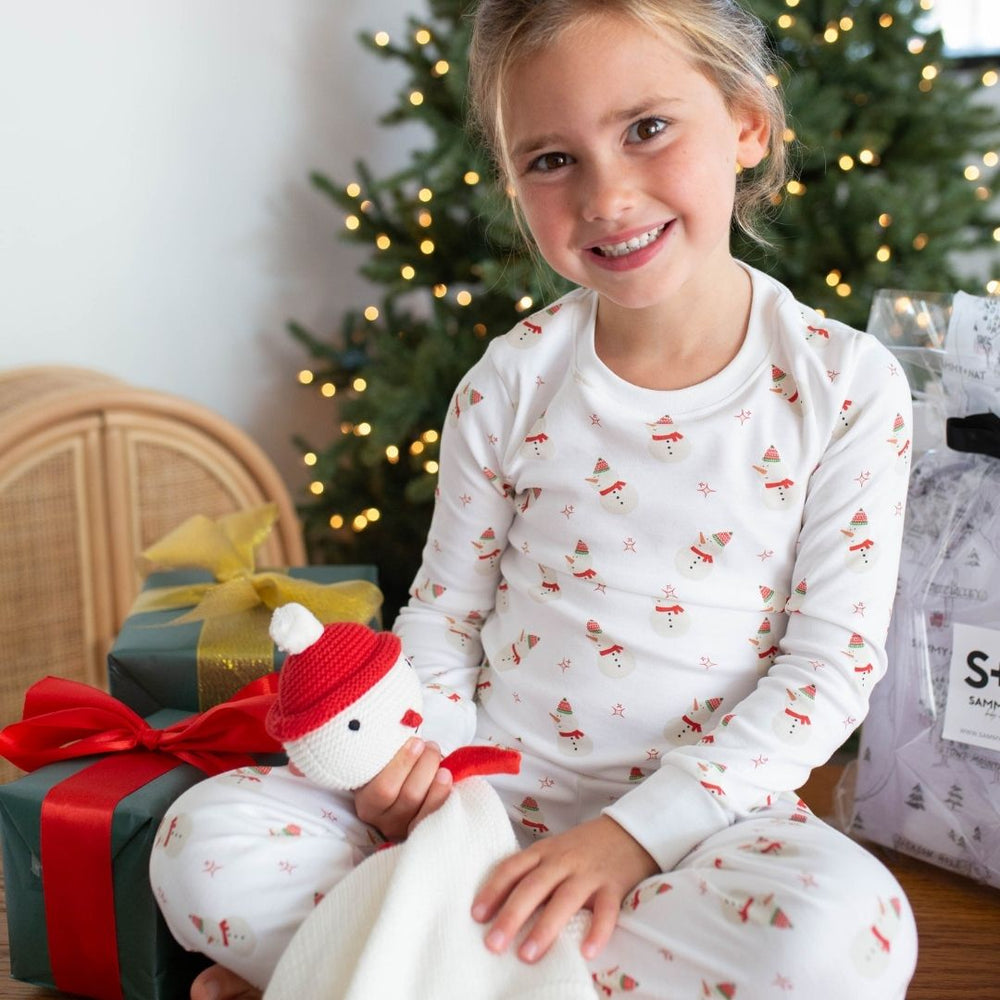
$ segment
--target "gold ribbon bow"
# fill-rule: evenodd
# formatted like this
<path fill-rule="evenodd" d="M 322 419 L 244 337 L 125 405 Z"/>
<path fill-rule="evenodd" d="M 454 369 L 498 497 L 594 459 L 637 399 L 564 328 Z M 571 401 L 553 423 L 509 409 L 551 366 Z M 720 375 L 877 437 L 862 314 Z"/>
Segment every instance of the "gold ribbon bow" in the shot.
<path fill-rule="evenodd" d="M 274 503 L 227 514 L 215 520 L 199 514 L 191 517 L 144 551 L 139 559 L 143 570 L 193 568 L 210 571 L 215 581 L 145 589 L 138 595 L 131 612 L 136 613 L 192 608 L 167 624 L 203 622 L 197 648 L 199 704 L 203 710 L 228 698 L 248 682 L 273 669 L 273 646 L 267 630 L 272 610 L 291 601 L 303 604 L 323 623 L 349 621 L 367 623 L 377 615 L 383 597 L 378 587 L 369 581 L 357 580 L 324 584 L 274 571 L 256 571 L 254 556 L 257 547 L 266 539 L 278 515 Z"/>

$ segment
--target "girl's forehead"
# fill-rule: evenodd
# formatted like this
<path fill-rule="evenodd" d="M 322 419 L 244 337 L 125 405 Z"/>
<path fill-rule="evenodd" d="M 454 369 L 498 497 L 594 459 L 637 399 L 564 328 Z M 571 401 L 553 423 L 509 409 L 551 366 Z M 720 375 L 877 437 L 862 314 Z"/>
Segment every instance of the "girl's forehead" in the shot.
<path fill-rule="evenodd" d="M 627 109 L 639 109 L 653 99 L 663 102 L 704 95 L 706 84 L 714 88 L 672 33 L 618 16 L 595 15 L 578 24 L 570 25 L 545 44 L 524 52 L 508 65 L 502 89 L 506 132 L 517 120 L 536 119 L 547 114 L 572 109 L 575 115 L 598 119 Z"/>

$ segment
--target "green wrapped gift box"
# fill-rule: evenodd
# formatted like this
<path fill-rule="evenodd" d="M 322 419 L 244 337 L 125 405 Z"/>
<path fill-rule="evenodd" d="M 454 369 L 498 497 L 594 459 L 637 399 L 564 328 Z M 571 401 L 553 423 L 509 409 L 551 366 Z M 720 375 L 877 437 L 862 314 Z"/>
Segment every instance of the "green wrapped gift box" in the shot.
<path fill-rule="evenodd" d="M 373 565 L 301 566 L 220 583 L 207 571 L 192 568 L 151 573 L 108 655 L 110 693 L 144 717 L 164 707 L 200 712 L 228 698 L 245 684 L 280 667 L 284 655 L 274 648 L 267 631 L 272 607 L 294 600 L 307 606 L 321 621 L 357 621 L 377 627 L 381 596 L 377 586 L 377 571 Z"/>
<path fill-rule="evenodd" d="M 0 822 L 12 977 L 98 1000 L 186 1000 L 193 977 L 208 963 L 202 956 L 184 951 L 172 938 L 159 912 L 148 878 L 149 859 L 163 815 L 180 794 L 209 774 L 245 764 L 282 764 L 281 748 L 265 733 L 263 721 L 273 696 L 264 691 L 273 678 L 264 678 L 233 700 L 199 716 L 167 708 L 143 720 L 99 690 L 59 678 L 47 678 L 33 686 L 26 695 L 24 720 L 6 727 L 0 735 L 0 753 L 31 773 L 0 788 Z M 94 755 L 95 745 L 117 752 Z"/>

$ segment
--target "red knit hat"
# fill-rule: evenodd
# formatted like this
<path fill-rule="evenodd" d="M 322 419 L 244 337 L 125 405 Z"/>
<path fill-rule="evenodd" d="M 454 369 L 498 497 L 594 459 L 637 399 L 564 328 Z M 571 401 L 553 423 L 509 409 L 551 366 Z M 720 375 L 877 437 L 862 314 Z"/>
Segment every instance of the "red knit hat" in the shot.
<path fill-rule="evenodd" d="M 402 653 L 400 639 L 391 632 L 376 632 L 366 626 L 355 623 L 334 623 L 326 626 L 317 640 L 299 652 L 289 653 L 280 672 L 278 695 L 267 716 L 266 729 L 272 737 L 282 742 L 299 739 L 316 729 L 348 707 L 386 675 Z"/>

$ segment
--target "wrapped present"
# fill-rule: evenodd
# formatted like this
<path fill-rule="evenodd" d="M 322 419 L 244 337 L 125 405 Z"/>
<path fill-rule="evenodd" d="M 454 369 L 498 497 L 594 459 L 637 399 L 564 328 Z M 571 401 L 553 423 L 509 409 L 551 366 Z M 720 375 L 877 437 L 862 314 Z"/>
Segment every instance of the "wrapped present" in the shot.
<path fill-rule="evenodd" d="M 149 858 L 160 819 L 177 796 L 206 775 L 264 762 L 281 748 L 265 733 L 264 720 L 276 689 L 273 674 L 254 683 L 228 702 L 195 717 L 167 709 L 146 721 L 105 693 L 77 682 L 49 677 L 35 684 L 27 693 L 23 720 L 0 731 L 0 754 L 31 774 L 0 788 L 0 813 L 12 976 L 18 979 L 98 1000 L 180 1000 L 187 997 L 191 980 L 206 961 L 183 951 L 174 941 L 160 915 L 148 881 Z"/>
<path fill-rule="evenodd" d="M 927 451 L 914 465 L 909 488 L 898 588 L 887 643 L 889 670 L 872 695 L 851 790 L 849 826 L 859 836 L 1000 888 L 1000 503 L 1000 300 L 957 294 L 941 362 L 947 447 Z"/>
<path fill-rule="evenodd" d="M 256 570 L 252 554 L 273 523 L 276 509 L 269 505 L 212 519 L 200 515 L 189 519 L 142 554 L 146 567 L 163 570 L 150 572 L 108 656 L 110 693 L 142 716 L 165 707 L 201 712 L 225 700 L 245 684 L 280 667 L 283 658 L 267 634 L 272 609 L 294 601 L 307 607 L 324 623 L 347 621 L 376 624 L 382 599 L 374 566 L 356 565 L 295 567 L 284 570 Z"/>

